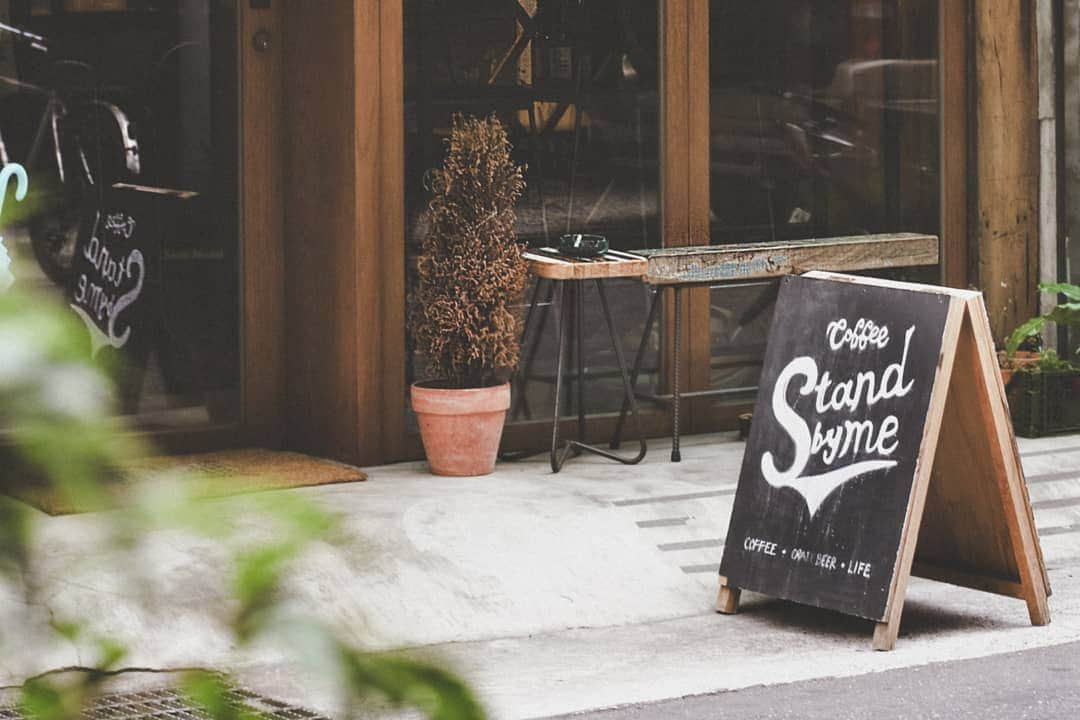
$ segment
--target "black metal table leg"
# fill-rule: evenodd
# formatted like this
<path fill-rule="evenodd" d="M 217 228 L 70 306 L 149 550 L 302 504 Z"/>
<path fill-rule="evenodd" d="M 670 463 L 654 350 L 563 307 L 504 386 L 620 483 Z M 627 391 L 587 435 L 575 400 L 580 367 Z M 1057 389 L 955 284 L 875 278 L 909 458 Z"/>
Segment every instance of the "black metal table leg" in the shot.
<path fill-rule="evenodd" d="M 624 396 L 623 401 L 610 445 L 611 449 L 618 449 L 621 444 L 623 430 L 626 416 L 630 406 L 630 396 L 635 393 L 638 380 L 645 353 L 660 304 L 661 291 L 657 290 L 651 300 L 643 333 L 637 351 L 631 373 L 631 394 Z"/>
<path fill-rule="evenodd" d="M 673 288 L 674 296 L 674 363 L 672 404 L 673 443 L 671 455 L 671 462 L 681 462 L 680 441 L 680 378 L 681 356 L 681 332 L 682 306 L 681 288 L 677 285 Z"/>
<path fill-rule="evenodd" d="M 561 468 L 570 449 L 569 443 L 563 452 L 559 453 L 559 436 L 561 401 L 563 378 L 563 373 L 566 357 L 568 339 L 567 326 L 570 316 L 565 287 L 567 281 L 553 281 L 554 289 L 554 295 L 558 300 L 558 352 L 555 379 L 555 390 L 553 418 L 552 441 L 550 456 L 550 464 L 553 472 L 557 473 Z"/>
<path fill-rule="evenodd" d="M 539 303 L 541 286 L 544 282 L 543 278 L 537 277 L 524 324 L 522 335 L 522 344 L 526 345 L 523 360 L 517 376 L 517 393 L 510 415 L 511 419 L 516 419 L 523 410 L 526 418 L 531 420 L 531 414 L 526 397 L 526 390 L 530 377 L 530 372 L 543 335 L 554 294 L 553 283 L 549 287 L 546 301 Z M 538 311 L 540 315 L 537 328 L 530 342 L 529 331 L 532 325 L 534 315 Z"/>
<path fill-rule="evenodd" d="M 585 443 L 585 425 L 586 413 L 584 399 L 585 363 L 584 340 L 584 282 L 575 282 L 573 295 L 575 336 L 574 345 L 577 364 L 576 391 L 576 402 L 578 418 L 578 442 Z"/>
<path fill-rule="evenodd" d="M 580 441 L 568 440 L 562 450 L 558 451 L 559 404 L 558 393 L 556 397 L 551 464 L 553 472 L 558 472 L 572 452 L 581 451 L 593 454 L 625 464 L 637 464 L 646 456 L 647 444 L 636 401 L 630 381 L 630 377 L 618 338 L 602 280 L 595 279 L 604 319 L 619 367 L 625 396 L 629 399 L 630 411 L 640 444 L 639 451 L 634 457 L 622 456 Z M 561 376 L 565 358 L 566 349 L 565 322 L 560 327 L 560 351 L 557 374 L 557 394 L 561 384 Z M 568 316 L 569 309 L 565 309 L 560 313 L 565 320 Z M 577 298 L 580 302 L 580 291 Z"/>

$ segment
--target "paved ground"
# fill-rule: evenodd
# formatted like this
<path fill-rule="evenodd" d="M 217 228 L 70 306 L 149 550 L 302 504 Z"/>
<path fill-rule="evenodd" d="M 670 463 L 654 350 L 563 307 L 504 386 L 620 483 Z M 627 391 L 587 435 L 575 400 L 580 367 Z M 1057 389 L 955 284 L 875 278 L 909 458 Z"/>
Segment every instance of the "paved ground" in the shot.
<path fill-rule="evenodd" d="M 344 541 L 315 549 L 300 568 L 293 591 L 298 604 L 338 625 L 343 636 L 372 649 L 403 648 L 444 660 L 469 678 L 496 718 L 537 717 L 819 678 L 843 678 L 1080 641 L 1080 436 L 1020 442 L 1053 588 L 1051 627 L 1031 628 L 1021 602 L 917 579 L 911 586 L 896 651 L 872 653 L 870 623 L 750 595 L 738 617 L 714 614 L 716 573 L 744 446 L 729 435 L 687 438 L 681 464 L 670 464 L 664 441 L 652 441 L 647 462 L 629 469 L 589 457 L 572 460 L 561 474 L 551 475 L 544 458 L 501 466 L 493 476 L 473 479 L 435 478 L 416 463 L 369 469 L 370 482 L 283 491 L 318 500 L 344 515 Z M 223 605 L 224 553 L 215 544 L 168 532 L 145 538 L 155 604 L 140 604 L 146 589 L 126 586 L 114 572 L 121 559 L 99 556 L 90 549 L 108 516 L 42 518 L 45 567 L 40 618 L 78 613 L 134 648 L 130 664 L 158 669 L 195 665 L 235 668 L 256 690 L 333 714 L 333 703 L 316 681 L 292 675 L 285 656 L 261 648 L 239 655 L 223 628 L 206 609 Z M 26 609 L 0 586 L 1 687 L 46 669 L 77 664 L 87 655 L 85 646 L 36 644 L 30 627 L 8 619 Z M 252 541 L 273 530 L 243 516 L 245 499 L 220 501 Z"/>
<path fill-rule="evenodd" d="M 759 686 L 740 691 L 707 695 L 569 716 L 583 720 L 691 720 L 732 718 L 766 720 L 862 720 L 867 717 L 972 720 L 1007 718 L 1015 720 L 1075 720 L 1080 704 L 1080 642 L 1055 647 L 838 679 L 829 679 L 773 686 Z"/>

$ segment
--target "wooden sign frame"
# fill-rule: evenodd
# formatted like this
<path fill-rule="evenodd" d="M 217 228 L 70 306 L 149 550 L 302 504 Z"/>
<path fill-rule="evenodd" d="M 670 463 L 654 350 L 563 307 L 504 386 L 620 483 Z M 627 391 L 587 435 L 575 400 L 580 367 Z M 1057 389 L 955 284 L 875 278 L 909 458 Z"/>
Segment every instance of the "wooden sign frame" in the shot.
<path fill-rule="evenodd" d="M 948 296 L 948 309 L 941 350 L 895 566 L 883 617 L 876 623 L 873 639 L 874 650 L 892 650 L 896 644 L 909 578 L 913 575 L 1025 600 L 1032 625 L 1048 625 L 1050 588 L 995 352 L 988 317 L 979 292 L 904 283 L 825 272 L 809 272 L 804 277 Z M 737 613 L 741 590 L 721 575 L 717 612 L 732 614 Z"/>

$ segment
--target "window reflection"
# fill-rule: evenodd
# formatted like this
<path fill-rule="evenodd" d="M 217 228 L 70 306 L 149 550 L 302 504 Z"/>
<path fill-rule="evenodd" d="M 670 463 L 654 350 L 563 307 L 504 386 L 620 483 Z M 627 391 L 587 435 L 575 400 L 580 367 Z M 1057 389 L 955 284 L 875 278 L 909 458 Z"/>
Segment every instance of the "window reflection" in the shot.
<path fill-rule="evenodd" d="M 113 375 L 120 410 L 148 428 L 173 429 L 237 421 L 239 408 L 239 361 L 236 32 L 235 4 L 211 0 L 0 0 L 0 164 L 17 163 L 27 168 L 31 193 L 21 217 L 10 216 L 6 207 L 2 221 L 16 286 L 53 295 L 83 321 L 85 349 Z"/>
<path fill-rule="evenodd" d="M 711 136 L 711 237 L 713 243 L 767 241 L 895 231 L 936 232 L 938 221 L 938 135 L 937 2 L 933 0 L 765 0 L 753 3 L 713 0 L 710 4 Z"/>
<path fill-rule="evenodd" d="M 938 1 L 929 0 L 710 0 L 710 224 L 712 244 L 762 242 L 899 231 L 937 233 L 939 228 Z M 711 291 L 712 384 L 720 389 L 755 386 L 776 292 L 770 283 L 735 288 L 719 286 Z"/>

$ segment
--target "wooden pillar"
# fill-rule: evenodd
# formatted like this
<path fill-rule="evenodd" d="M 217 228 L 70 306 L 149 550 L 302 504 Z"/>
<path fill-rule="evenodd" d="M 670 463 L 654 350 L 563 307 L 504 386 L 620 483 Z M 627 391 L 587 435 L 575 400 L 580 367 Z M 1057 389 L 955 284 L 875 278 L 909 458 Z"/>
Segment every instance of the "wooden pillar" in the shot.
<path fill-rule="evenodd" d="M 1037 312 L 1037 285 L 1039 277 L 1039 143 L 1035 15 L 1035 4 L 1029 0 L 971 0 L 969 7 L 973 39 L 971 130 L 973 138 L 970 197 L 970 279 L 984 293 L 995 340 L 1000 343 L 1018 324 Z"/>
<path fill-rule="evenodd" d="M 356 279 L 357 167 L 353 150 L 357 145 L 354 9 L 351 3 L 284 3 L 285 102 L 284 107 L 286 138 L 280 150 L 285 159 L 286 195 L 285 209 L 286 387 L 286 447 L 342 460 L 357 461 L 356 442 L 358 379 L 355 343 L 360 306 Z"/>
<path fill-rule="evenodd" d="M 403 0 L 350 0 L 324 3 L 285 3 L 285 142 L 283 147 L 288 191 L 285 208 L 286 394 L 286 447 L 359 464 L 371 464 L 402 459 L 405 399 L 404 317 L 403 94 Z"/>

